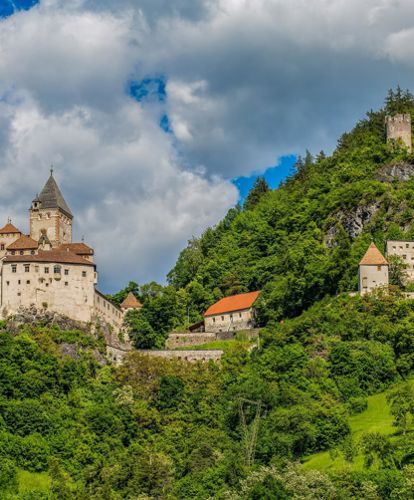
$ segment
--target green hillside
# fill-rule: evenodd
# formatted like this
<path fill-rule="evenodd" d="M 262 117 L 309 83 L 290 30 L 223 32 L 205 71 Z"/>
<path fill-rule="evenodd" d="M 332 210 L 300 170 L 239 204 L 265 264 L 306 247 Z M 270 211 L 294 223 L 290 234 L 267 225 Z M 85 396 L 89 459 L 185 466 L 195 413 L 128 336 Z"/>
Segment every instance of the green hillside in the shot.
<path fill-rule="evenodd" d="M 187 326 L 188 314 L 191 323 L 199 320 L 207 307 L 217 299 L 235 293 L 262 289 L 263 293 L 259 304 L 261 324 L 296 316 L 323 297 L 344 291 L 357 290 L 358 263 L 372 239 L 382 251 L 386 239 L 414 239 L 414 157 L 396 142 L 385 144 L 385 115 L 397 112 L 410 112 L 414 117 L 414 100 L 412 94 L 398 90 L 390 92 L 382 109 L 378 111 L 370 111 L 351 131 L 340 138 L 336 149 L 330 157 L 321 152 L 316 155 L 307 152 L 303 159 L 299 159 L 293 173 L 279 189 L 271 190 L 259 179 L 243 206 L 234 207 L 216 227 L 207 229 L 200 238 L 191 240 L 168 275 L 170 286 L 163 287 L 154 283 L 140 286 L 131 283 L 129 287 L 111 298 L 120 302 L 129 290 L 133 290 L 145 306 L 135 324 L 138 346 L 162 345 L 167 332 Z"/>
<path fill-rule="evenodd" d="M 214 298 L 241 291 L 263 289 L 259 310 L 262 329 L 256 348 L 241 342 L 229 342 L 220 363 L 195 364 L 151 358 L 134 351 L 119 368 L 104 364 L 102 339 L 84 332 L 29 326 L 11 330 L 7 323 L 0 324 L 0 498 L 11 499 L 229 499 L 368 499 L 413 498 L 414 470 L 414 392 L 404 381 L 414 376 L 414 301 L 407 298 L 398 286 L 363 297 L 348 292 L 357 288 L 357 264 L 372 239 L 383 249 L 385 238 L 413 238 L 414 182 L 414 158 L 397 143 L 385 144 L 384 119 L 387 112 L 414 111 L 413 96 L 398 90 L 389 94 L 384 110 L 369 113 L 351 132 L 342 136 L 332 157 L 307 155 L 284 185 L 272 192 L 259 180 L 243 206 L 231 210 L 224 220 L 190 243 L 169 275 L 170 285 L 132 283 L 112 298 L 120 302 L 132 290 L 144 304 L 141 311 L 129 314 L 130 335 L 137 347 L 161 346 L 168 331 L 197 319 Z"/>
<path fill-rule="evenodd" d="M 349 417 L 349 424 L 352 437 L 355 441 L 360 440 L 364 433 L 379 433 L 385 435 L 391 435 L 395 433 L 396 429 L 393 425 L 393 419 L 386 401 L 386 393 L 381 393 L 367 398 L 367 410 L 357 415 Z M 342 469 L 363 470 L 364 464 L 362 453 L 358 453 L 352 463 L 347 463 L 343 454 L 334 452 L 332 456 L 332 450 L 318 453 L 306 458 L 304 462 L 305 469 L 317 469 L 323 471 L 341 471 Z"/>

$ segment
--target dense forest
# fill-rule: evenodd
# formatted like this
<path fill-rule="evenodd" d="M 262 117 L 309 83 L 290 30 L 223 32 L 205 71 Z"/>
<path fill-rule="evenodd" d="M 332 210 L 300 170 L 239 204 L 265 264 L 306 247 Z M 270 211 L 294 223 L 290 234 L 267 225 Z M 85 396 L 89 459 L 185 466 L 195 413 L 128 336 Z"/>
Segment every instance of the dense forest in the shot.
<path fill-rule="evenodd" d="M 168 277 L 168 285 L 131 283 L 111 299 L 119 303 L 130 290 L 143 302 L 143 309 L 129 314 L 130 333 L 137 347 L 161 347 L 168 332 L 198 320 L 214 299 L 242 291 L 263 290 L 258 306 L 261 325 L 260 341 L 254 349 L 246 348 L 244 342 L 234 342 L 219 363 L 188 363 L 154 359 L 133 351 L 120 368 L 105 363 L 103 340 L 99 335 L 38 325 L 27 325 L 15 330 L 5 321 L 0 327 L 0 498 L 9 499 L 267 499 L 414 499 L 414 301 L 405 297 L 398 272 L 394 272 L 395 283 L 387 294 L 381 291 L 362 297 L 348 293 L 357 289 L 357 265 L 372 239 L 382 251 L 387 238 L 414 239 L 414 158 L 397 142 L 385 144 L 384 121 L 386 114 L 403 111 L 414 113 L 414 96 L 399 89 L 388 94 L 383 110 L 370 112 L 350 133 L 342 135 L 332 156 L 306 154 L 283 185 L 273 191 L 260 178 L 243 204 L 231 210 L 221 223 L 188 243 Z M 377 411 L 389 417 L 389 431 L 365 421 L 363 429 L 355 429 L 355 417 L 366 415 L 373 397 L 385 393 L 384 404 Z M 332 462 L 340 457 L 342 467 L 310 467 L 312 460 L 327 451 Z M 413 179 L 389 177 L 389 167 L 399 165 L 413 172 Z"/>

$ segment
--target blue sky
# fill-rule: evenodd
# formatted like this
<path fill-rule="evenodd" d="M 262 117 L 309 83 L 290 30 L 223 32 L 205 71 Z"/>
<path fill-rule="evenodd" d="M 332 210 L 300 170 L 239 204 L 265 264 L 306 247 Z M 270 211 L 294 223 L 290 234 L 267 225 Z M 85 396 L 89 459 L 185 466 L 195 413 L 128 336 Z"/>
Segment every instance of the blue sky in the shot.
<path fill-rule="evenodd" d="M 28 10 L 35 5 L 39 3 L 39 0 L 0 0 L 0 17 L 7 17 L 19 10 Z"/>

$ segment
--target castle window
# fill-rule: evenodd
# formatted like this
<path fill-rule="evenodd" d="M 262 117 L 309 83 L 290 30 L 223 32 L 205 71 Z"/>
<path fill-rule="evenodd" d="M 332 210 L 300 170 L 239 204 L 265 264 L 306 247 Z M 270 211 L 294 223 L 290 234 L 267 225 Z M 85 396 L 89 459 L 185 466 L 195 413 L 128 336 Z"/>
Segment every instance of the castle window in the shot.
<path fill-rule="evenodd" d="M 30 280 L 28 280 L 27 279 L 26 284 L 30 284 Z"/>
<path fill-rule="evenodd" d="M 17 271 L 17 265 L 13 265 L 11 266 L 12 268 L 12 273 L 16 273 Z"/>
<path fill-rule="evenodd" d="M 21 249 L 19 253 L 21 254 L 19 255 L 24 255 L 24 251 L 22 250 Z"/>
<path fill-rule="evenodd" d="M 215 323 L 216 318 L 214 316 L 213 319 L 213 323 Z"/>
<path fill-rule="evenodd" d="M 69 269 L 65 269 L 64 272 L 65 275 L 69 275 Z"/>
<path fill-rule="evenodd" d="M 242 313 L 239 313 L 239 317 L 241 318 L 242 317 Z"/>
<path fill-rule="evenodd" d="M 406 246 L 407 250 L 409 248 L 409 244 L 407 242 Z"/>
<path fill-rule="evenodd" d="M 18 280 L 18 284 L 20 285 L 21 284 L 21 280 Z"/>
<path fill-rule="evenodd" d="M 30 253 L 32 254 L 30 255 L 35 255 L 35 251 L 33 250 L 32 249 Z"/>
<path fill-rule="evenodd" d="M 395 251 L 396 250 L 396 246 L 393 246 L 393 250 Z"/>
<path fill-rule="evenodd" d="M 45 283 L 45 286 L 48 287 L 49 285 L 49 283 Z"/>
<path fill-rule="evenodd" d="M 221 316 L 221 320 L 224 321 L 224 316 Z"/>
<path fill-rule="evenodd" d="M 5 250 L 5 244 L 1 244 L 1 250 Z"/>
<path fill-rule="evenodd" d="M 19 292 L 18 291 L 17 296 L 21 296 L 21 292 Z"/>
<path fill-rule="evenodd" d="M 47 267 L 44 268 L 44 273 L 47 274 L 49 273 L 49 268 Z"/>
<path fill-rule="evenodd" d="M 6 285 L 9 286 L 10 282 L 8 281 L 6 281 Z"/>
<path fill-rule="evenodd" d="M 68 282 L 67 281 L 63 283 L 65 284 L 63 285 L 68 286 Z"/>
<path fill-rule="evenodd" d="M 403 259 L 406 259 L 408 257 L 406 255 L 402 255 Z"/>
<path fill-rule="evenodd" d="M 13 249 L 11 252 L 12 255 L 15 255 L 15 251 Z"/>
<path fill-rule="evenodd" d="M 381 271 L 382 267 L 380 264 L 378 267 L 377 265 L 377 271 Z"/>
<path fill-rule="evenodd" d="M 25 268 L 25 272 L 29 272 L 30 270 L 30 265 L 27 264 L 23 267 Z"/>
<path fill-rule="evenodd" d="M 54 274 L 60 274 L 61 272 L 61 266 L 59 265 L 55 265 L 54 268 Z"/>
<path fill-rule="evenodd" d="M 39 265 L 35 265 L 35 272 L 39 272 Z"/>
<path fill-rule="evenodd" d="M 82 271 L 82 277 L 86 277 L 87 273 L 86 275 L 86 271 Z"/>

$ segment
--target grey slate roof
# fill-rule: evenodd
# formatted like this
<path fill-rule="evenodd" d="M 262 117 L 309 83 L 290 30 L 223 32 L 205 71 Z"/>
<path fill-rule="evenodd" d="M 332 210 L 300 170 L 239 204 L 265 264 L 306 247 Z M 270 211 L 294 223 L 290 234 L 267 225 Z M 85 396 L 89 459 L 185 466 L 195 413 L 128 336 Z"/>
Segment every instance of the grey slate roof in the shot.
<path fill-rule="evenodd" d="M 41 208 L 59 208 L 65 213 L 72 218 L 73 217 L 72 213 L 65 200 L 53 176 L 52 172 L 43 189 L 37 198 L 41 203 Z"/>

